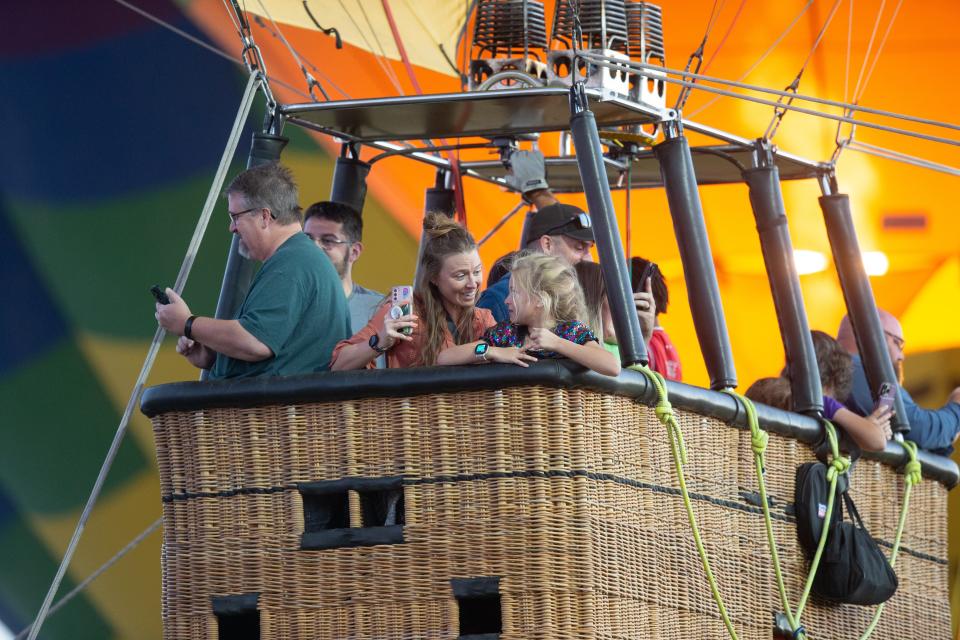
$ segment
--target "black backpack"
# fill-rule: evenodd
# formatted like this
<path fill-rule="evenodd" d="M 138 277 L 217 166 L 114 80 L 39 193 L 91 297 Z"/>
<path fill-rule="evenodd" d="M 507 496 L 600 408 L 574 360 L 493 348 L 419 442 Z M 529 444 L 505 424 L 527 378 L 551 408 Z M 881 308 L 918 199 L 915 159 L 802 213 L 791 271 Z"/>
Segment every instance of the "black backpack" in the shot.
<path fill-rule="evenodd" d="M 829 533 L 812 587 L 814 593 L 828 600 L 852 604 L 873 605 L 885 602 L 896 592 L 898 580 L 886 557 L 868 532 L 847 490 L 847 478 L 845 473 L 838 478 L 833 510 L 828 527 Z M 799 543 L 810 559 L 815 554 L 824 523 L 830 485 L 826 478 L 826 466 L 818 462 L 802 464 L 797 470 L 795 489 L 795 510 Z M 854 522 L 843 521 L 843 504 Z"/>

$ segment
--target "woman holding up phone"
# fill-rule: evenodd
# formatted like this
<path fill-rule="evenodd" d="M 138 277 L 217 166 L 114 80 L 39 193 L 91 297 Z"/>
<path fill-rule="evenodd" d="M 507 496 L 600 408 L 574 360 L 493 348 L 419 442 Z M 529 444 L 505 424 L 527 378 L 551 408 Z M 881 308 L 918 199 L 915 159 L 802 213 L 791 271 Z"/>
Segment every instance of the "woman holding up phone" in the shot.
<path fill-rule="evenodd" d="M 447 347 L 477 341 L 486 329 L 496 323 L 489 310 L 475 307 L 482 280 L 483 268 L 474 238 L 462 225 L 442 214 L 429 214 L 424 223 L 424 246 L 418 269 L 412 300 L 388 300 L 376 311 L 368 324 L 352 337 L 337 344 L 332 355 L 331 370 L 372 368 L 377 357 L 385 353 L 388 368 L 434 365 L 440 352 Z M 403 306 L 412 302 L 412 314 L 390 313 L 395 305 Z"/>

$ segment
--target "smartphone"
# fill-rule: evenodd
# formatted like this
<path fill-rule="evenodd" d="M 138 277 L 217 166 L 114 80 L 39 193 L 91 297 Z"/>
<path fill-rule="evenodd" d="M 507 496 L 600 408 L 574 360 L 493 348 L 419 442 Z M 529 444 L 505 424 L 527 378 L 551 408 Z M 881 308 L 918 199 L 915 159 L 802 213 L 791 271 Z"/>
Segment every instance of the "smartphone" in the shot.
<path fill-rule="evenodd" d="M 412 310 L 413 287 L 408 285 L 401 285 L 399 286 L 394 286 L 391 291 L 391 301 L 392 305 L 390 313 L 392 318 L 396 319 L 405 315 L 409 315 Z M 409 335 L 412 333 L 412 328 L 407 327 L 400 330 L 402 334 Z"/>
<path fill-rule="evenodd" d="M 884 382 L 880 385 L 877 403 L 877 408 L 883 406 L 892 409 L 894 404 L 894 388 L 892 384 L 888 382 Z"/>
<path fill-rule="evenodd" d="M 645 286 L 647 279 L 652 277 L 656 272 L 657 268 L 657 264 L 651 261 L 645 266 L 637 282 L 633 283 L 635 293 L 637 293 L 645 291 Z"/>
<path fill-rule="evenodd" d="M 156 300 L 159 304 L 166 305 L 170 303 L 170 301 L 163 288 L 155 284 L 150 289 L 151 292 Z"/>

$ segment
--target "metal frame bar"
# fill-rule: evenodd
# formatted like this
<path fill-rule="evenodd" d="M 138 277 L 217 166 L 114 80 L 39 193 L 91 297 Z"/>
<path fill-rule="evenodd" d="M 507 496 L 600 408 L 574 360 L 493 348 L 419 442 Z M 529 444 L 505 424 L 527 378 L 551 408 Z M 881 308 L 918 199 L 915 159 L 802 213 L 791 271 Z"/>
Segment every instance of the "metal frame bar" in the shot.
<path fill-rule="evenodd" d="M 519 95 L 529 98 L 542 98 L 566 97 L 567 89 L 559 86 L 517 90 L 513 89 L 494 90 L 479 92 L 434 94 L 334 101 L 318 103 L 307 103 L 283 105 L 279 111 L 293 122 L 335 137 L 341 140 L 368 143 L 376 138 L 354 135 L 335 127 L 322 125 L 309 121 L 308 114 L 362 108 L 395 108 L 420 105 L 435 105 L 473 103 L 509 98 L 515 98 Z M 676 117 L 672 109 L 654 108 L 607 91 L 596 89 L 586 89 L 586 97 L 592 104 L 611 104 L 626 112 L 632 112 L 636 117 L 625 118 L 622 124 L 640 124 L 646 122 L 658 122 Z M 457 130 L 440 130 L 430 133 L 430 138 L 449 138 L 505 135 L 495 127 L 467 131 Z M 568 129 L 568 122 L 564 120 L 544 127 L 532 126 L 524 129 L 529 133 L 560 131 Z M 381 139 L 404 139 L 385 135 Z M 408 139 L 418 137 L 411 135 Z"/>
<path fill-rule="evenodd" d="M 597 250 L 619 348 L 622 366 L 627 367 L 639 363 L 644 365 L 648 364 L 648 354 L 633 301 L 631 283 L 605 168 L 596 120 L 591 110 L 582 83 L 577 83 L 570 90 L 571 119 L 570 127 L 577 153 L 576 157 L 592 221 Z"/>

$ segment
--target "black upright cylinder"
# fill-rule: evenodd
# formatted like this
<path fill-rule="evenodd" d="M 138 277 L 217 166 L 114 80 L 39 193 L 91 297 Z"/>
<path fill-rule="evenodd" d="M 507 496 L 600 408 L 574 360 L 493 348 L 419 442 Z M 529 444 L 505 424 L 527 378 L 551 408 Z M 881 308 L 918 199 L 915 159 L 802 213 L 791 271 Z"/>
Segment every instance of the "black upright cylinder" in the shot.
<path fill-rule="evenodd" d="M 594 115 L 590 110 L 586 109 L 572 115 L 571 130 L 576 150 L 576 156 L 593 226 L 597 250 L 622 362 L 624 367 L 639 363 L 648 364 L 648 357 L 632 295 L 632 287 L 617 223 L 603 159 L 602 150 Z"/>
<path fill-rule="evenodd" d="M 822 414 L 823 406 L 821 381 L 797 272 L 793 258 L 793 251 L 780 184 L 778 167 L 769 164 L 744 171 L 743 176 L 747 184 L 780 331 L 785 349 L 791 382 L 793 411 L 814 416 Z"/>
<path fill-rule="evenodd" d="M 680 253 L 693 321 L 710 380 L 711 389 L 717 390 L 736 387 L 737 382 L 731 347 L 703 215 L 690 149 L 686 138 L 679 133 L 653 148 L 658 160 Z"/>
<path fill-rule="evenodd" d="M 431 187 L 426 190 L 425 197 L 425 213 L 437 212 L 442 213 L 452 218 L 456 213 L 456 207 L 455 190 L 444 187 Z"/>
<path fill-rule="evenodd" d="M 336 159 L 330 196 L 330 200 L 351 206 L 356 211 L 362 214 L 367 190 L 366 179 L 371 167 L 371 165 L 358 159 L 342 156 Z"/>
<path fill-rule="evenodd" d="M 898 386 L 898 378 L 888 351 L 884 333 L 869 280 L 864 268 L 851 212 L 849 197 L 845 194 L 832 194 L 819 197 L 833 256 L 850 319 L 855 333 L 858 350 L 863 363 L 868 383 L 875 401 L 878 396 L 882 382 L 889 382 L 897 391 L 894 395 L 894 408 L 896 413 L 891 421 L 893 431 L 907 432 L 910 428 Z"/>

